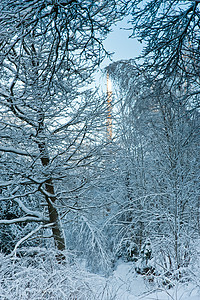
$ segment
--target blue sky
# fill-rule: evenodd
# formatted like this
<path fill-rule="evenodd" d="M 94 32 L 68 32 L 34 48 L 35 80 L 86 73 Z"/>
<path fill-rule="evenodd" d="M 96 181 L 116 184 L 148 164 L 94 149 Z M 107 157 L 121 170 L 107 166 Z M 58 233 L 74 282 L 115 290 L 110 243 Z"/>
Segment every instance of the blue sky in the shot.
<path fill-rule="evenodd" d="M 128 59 L 137 57 L 141 52 L 142 50 L 143 45 L 140 43 L 135 39 L 129 38 L 130 34 L 131 36 L 131 31 L 122 29 L 125 28 L 129 28 L 132 26 L 129 24 L 127 24 L 127 19 L 125 19 L 112 27 L 112 31 L 108 36 L 104 43 L 106 49 L 111 52 L 115 52 L 112 58 L 114 62 L 115 61 L 123 59 Z M 105 60 L 104 64 L 109 64 L 109 60 Z"/>
<path fill-rule="evenodd" d="M 114 61 L 118 61 L 118 60 L 135 58 L 139 55 L 140 55 L 143 47 L 144 46 L 135 39 L 131 38 L 128 37 L 131 35 L 131 31 L 129 31 L 122 28 L 130 28 L 130 24 L 127 24 L 127 19 L 125 19 L 112 27 L 112 31 L 108 36 L 104 43 L 106 50 L 110 52 L 114 52 L 114 53 L 112 57 L 112 61 L 109 59 L 105 59 L 101 66 L 101 69 L 105 68 L 109 64 Z M 99 73 L 95 76 L 96 78 L 96 85 L 101 86 L 102 86 L 103 90 L 105 89 L 106 85 L 106 80 L 105 76 L 100 73 Z"/>

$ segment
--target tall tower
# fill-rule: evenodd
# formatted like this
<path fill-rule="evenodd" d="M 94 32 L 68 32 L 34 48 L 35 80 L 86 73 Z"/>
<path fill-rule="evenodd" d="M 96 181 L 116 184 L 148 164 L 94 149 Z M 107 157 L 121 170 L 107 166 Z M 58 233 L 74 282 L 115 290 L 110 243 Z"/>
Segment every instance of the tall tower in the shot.
<path fill-rule="evenodd" d="M 112 89 L 111 82 L 109 78 L 109 73 L 107 70 L 107 117 L 106 126 L 107 140 L 110 141 L 112 140 Z"/>

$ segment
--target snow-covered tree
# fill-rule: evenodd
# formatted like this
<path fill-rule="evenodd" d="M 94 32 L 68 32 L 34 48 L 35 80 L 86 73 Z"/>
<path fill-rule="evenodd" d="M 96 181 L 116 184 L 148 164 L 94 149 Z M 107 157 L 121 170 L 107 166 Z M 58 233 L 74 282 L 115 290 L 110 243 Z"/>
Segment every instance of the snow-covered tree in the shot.
<path fill-rule="evenodd" d="M 60 250 L 65 250 L 65 240 L 60 220 L 62 210 L 63 216 L 77 205 L 78 200 L 72 196 L 74 190 L 80 190 L 86 180 L 85 175 L 76 179 L 78 172 L 72 173 L 76 168 L 80 169 L 89 164 L 97 149 L 93 141 L 98 145 L 102 137 L 98 138 L 99 127 L 102 123 L 105 101 L 87 89 L 86 85 L 91 81 L 91 76 L 98 67 L 107 53 L 102 43 L 110 29 L 111 25 L 122 17 L 126 12 L 127 3 L 120 1 L 56 1 L 32 0 L 28 1 L 18 0 L 11 1 L 3 0 L 0 5 L 0 29 L 1 33 L 0 42 L 0 108 L 1 112 L 0 123 L 1 142 L 0 143 L 2 176 L 1 187 L 5 190 L 1 197 L 1 202 L 10 202 L 16 204 L 21 212 L 21 216 L 9 219 L 1 219 L 0 224 L 9 225 L 15 223 L 33 222 L 32 231 L 27 234 L 27 238 L 40 232 L 44 228 L 51 227 L 56 248 Z"/>
<path fill-rule="evenodd" d="M 199 58 L 200 54 L 199 27 L 199 23 L 200 1 L 190 0 L 185 1 L 181 0 L 172 0 L 160 1 L 152 0 L 148 1 L 142 0 L 134 0 L 132 3 L 132 18 L 131 23 L 133 30 L 133 36 L 135 36 L 142 42 L 144 42 L 144 54 L 146 58 L 145 63 L 149 67 L 151 66 L 156 74 L 161 72 L 169 75 L 170 74 L 182 73 L 184 76 L 184 80 L 197 80 L 199 76 Z"/>
<path fill-rule="evenodd" d="M 163 253 L 166 260 L 170 259 L 170 266 L 172 270 L 188 265 L 190 258 L 192 243 L 198 235 L 199 218 L 198 181 L 199 176 L 198 169 L 199 162 L 198 157 L 198 135 L 199 113 L 195 108 L 200 96 L 192 94 L 193 85 L 187 86 L 188 92 L 186 93 L 184 84 L 181 88 L 178 80 L 171 85 L 169 77 L 167 82 L 161 78 L 156 80 L 143 68 L 136 65 L 133 60 L 117 62 L 108 66 L 111 76 L 118 86 L 122 100 L 118 120 L 118 143 L 121 147 L 121 156 L 118 171 L 124 179 L 124 196 L 119 206 L 119 211 L 112 217 L 126 240 L 130 236 L 140 249 L 146 238 L 150 237 L 158 253 Z M 161 258 L 163 255 L 155 255 Z"/>

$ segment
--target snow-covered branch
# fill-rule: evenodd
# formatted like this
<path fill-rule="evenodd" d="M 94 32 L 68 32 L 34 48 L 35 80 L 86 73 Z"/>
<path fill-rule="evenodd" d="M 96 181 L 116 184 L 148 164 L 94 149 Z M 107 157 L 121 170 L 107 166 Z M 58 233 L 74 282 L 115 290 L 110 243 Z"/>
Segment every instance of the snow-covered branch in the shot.
<path fill-rule="evenodd" d="M 15 246 L 14 250 L 12 251 L 11 256 L 15 256 L 16 254 L 17 248 L 25 241 L 31 237 L 36 233 L 42 229 L 43 228 L 49 227 L 53 225 L 54 224 L 49 224 L 45 225 L 41 225 L 37 227 L 37 228 L 33 230 L 21 239 L 19 240 Z"/>
<path fill-rule="evenodd" d="M 9 152 L 20 155 L 24 156 L 37 157 L 37 155 L 35 154 L 31 154 L 26 151 L 12 147 L 8 147 L 0 146 L 0 151 L 5 152 Z"/>
<path fill-rule="evenodd" d="M 48 221 L 48 219 L 40 218 L 29 216 L 23 216 L 25 217 L 21 217 L 9 220 L 0 220 L 0 224 L 9 225 L 18 223 L 27 222 L 43 222 L 47 223 Z"/>
<path fill-rule="evenodd" d="M 14 201 L 18 204 L 19 208 L 21 208 L 26 214 L 30 216 L 34 216 L 41 219 L 43 218 L 42 214 L 38 211 L 35 211 L 31 210 L 25 206 L 23 202 L 19 199 L 14 199 Z"/>

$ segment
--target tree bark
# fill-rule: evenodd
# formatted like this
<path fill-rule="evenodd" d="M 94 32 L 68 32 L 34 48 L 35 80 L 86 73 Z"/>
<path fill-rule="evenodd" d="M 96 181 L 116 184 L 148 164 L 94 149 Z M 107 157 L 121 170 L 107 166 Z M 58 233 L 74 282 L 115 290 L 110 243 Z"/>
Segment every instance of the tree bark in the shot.
<path fill-rule="evenodd" d="M 53 223 L 52 230 L 55 246 L 58 250 L 62 251 L 65 250 L 65 241 L 63 233 L 60 222 L 59 214 L 54 204 L 56 204 L 55 203 L 57 199 L 55 195 L 55 191 L 53 182 L 52 178 L 50 178 L 46 181 L 45 185 L 45 189 L 48 194 L 49 195 L 45 195 L 45 199 L 47 203 L 48 207 L 48 211 L 49 215 L 50 223 Z M 39 141 L 38 146 L 41 156 L 41 161 L 43 166 L 45 167 L 49 166 L 50 162 L 49 156 L 45 142 L 40 142 Z"/>

